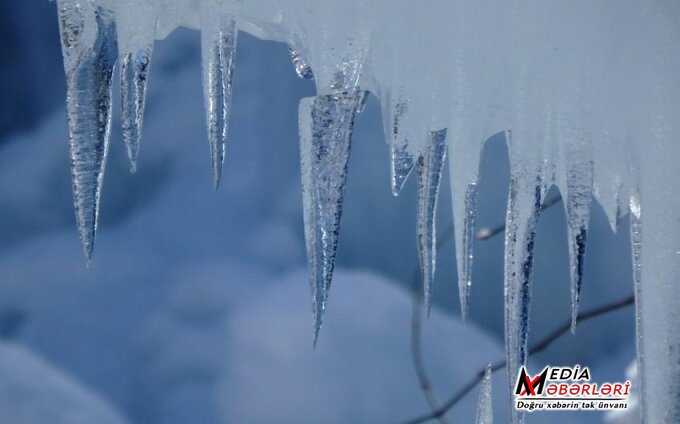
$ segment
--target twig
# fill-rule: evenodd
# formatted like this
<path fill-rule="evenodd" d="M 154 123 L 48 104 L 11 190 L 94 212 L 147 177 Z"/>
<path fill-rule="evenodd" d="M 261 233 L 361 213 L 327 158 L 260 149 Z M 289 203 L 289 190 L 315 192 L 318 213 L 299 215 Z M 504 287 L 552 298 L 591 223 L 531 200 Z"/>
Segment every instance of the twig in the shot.
<path fill-rule="evenodd" d="M 421 334 L 422 321 L 421 317 L 422 297 L 419 284 L 420 272 L 417 268 L 413 280 L 413 303 L 411 349 L 413 363 L 420 386 L 425 398 L 432 410 L 431 414 L 409 421 L 408 424 L 416 424 L 436 418 L 442 424 L 448 424 L 444 414 L 450 409 L 477 385 L 484 377 L 485 369 L 481 369 L 476 375 L 476 377 L 463 387 L 442 406 L 438 406 L 439 402 L 434 392 L 422 359 Z M 577 318 L 577 322 L 585 320 L 634 303 L 632 296 L 621 301 L 581 313 Z M 533 354 L 542 351 L 563 334 L 571 328 L 570 320 L 552 332 L 549 336 L 530 348 L 529 353 Z M 505 230 L 505 223 L 490 229 L 482 229 L 474 236 L 478 240 L 487 240 Z M 437 238 L 436 250 L 438 251 L 453 238 L 454 230 L 452 222 L 443 233 Z M 559 194 L 548 199 L 541 207 L 541 211 L 545 210 L 558 203 L 562 200 Z M 507 366 L 504 360 L 491 365 L 491 371 L 494 372 Z"/>
<path fill-rule="evenodd" d="M 426 422 L 433 419 L 437 419 L 445 414 L 457 403 L 461 400 L 480 383 L 484 376 L 485 368 L 481 368 L 473 378 L 440 407 L 435 409 L 432 413 L 407 421 L 406 424 L 418 424 Z M 585 321 L 634 304 L 634 296 L 631 295 L 623 299 L 580 313 L 577 317 L 577 322 Z M 535 354 L 544 350 L 564 334 L 569 332 L 571 327 L 571 319 L 567 319 L 547 336 L 529 348 L 529 355 Z M 506 367 L 506 361 L 502 360 L 493 364 L 491 368 L 492 372 L 502 369 Z"/>
<path fill-rule="evenodd" d="M 423 362 L 421 344 L 421 337 L 422 301 L 422 296 L 419 288 L 415 288 L 413 295 L 413 307 L 411 339 L 411 352 L 414 366 L 420 385 L 420 387 L 431 409 L 436 412 L 439 408 L 439 402 L 432 388 L 431 383 Z M 443 413 L 435 418 L 442 424 L 450 424 Z"/>
<path fill-rule="evenodd" d="M 411 335 L 411 354 L 414 368 L 423 394 L 432 411 L 436 411 L 439 407 L 439 403 L 433 389 L 422 359 L 421 335 L 422 321 L 422 295 L 420 283 L 420 271 L 418 267 L 414 273 L 412 289 L 413 293 L 412 298 L 413 306 L 412 310 Z M 443 233 L 437 239 L 436 250 L 439 251 L 453 236 L 453 224 L 451 223 Z M 448 419 L 442 414 L 435 418 L 442 424 L 448 424 Z"/>

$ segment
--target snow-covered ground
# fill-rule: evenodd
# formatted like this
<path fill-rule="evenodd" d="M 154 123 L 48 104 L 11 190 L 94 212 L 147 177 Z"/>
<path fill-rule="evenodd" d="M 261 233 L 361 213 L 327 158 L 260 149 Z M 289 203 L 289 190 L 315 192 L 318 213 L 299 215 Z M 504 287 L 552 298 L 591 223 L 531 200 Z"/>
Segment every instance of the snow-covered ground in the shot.
<path fill-rule="evenodd" d="M 216 193 L 212 187 L 201 87 L 198 33 L 184 30 L 159 43 L 153 65 L 138 172 L 131 176 L 118 126 L 114 121 L 110 161 L 103 191 L 100 226 L 93 263 L 86 267 L 74 226 L 68 161 L 65 107 L 60 107 L 43 117 L 37 126 L 0 142 L 0 320 L 3 336 L 24 347 L 12 349 L 16 369 L 31 367 L 32 350 L 51 364 L 44 374 L 66 375 L 97 395 L 64 393 L 66 407 L 83 401 L 97 413 L 123 416 L 134 423 L 397 422 L 428 411 L 409 359 L 410 300 L 409 288 L 416 265 L 414 181 L 395 200 L 390 193 L 388 164 L 377 105 L 374 99 L 357 119 L 336 273 L 324 325 L 316 350 L 312 350 L 312 326 L 302 224 L 297 132 L 298 99 L 313 94 L 313 84 L 296 79 L 285 46 L 242 35 L 239 42 L 229 143 L 221 187 Z M 454 252 L 449 245 L 439 255 L 434 310 L 425 325 L 426 364 L 442 400 L 488 362 L 503 358 L 502 241 L 501 237 L 477 245 L 469 320 L 459 321 Z M 597 379 L 621 379 L 633 355 L 633 316 L 630 308 L 582 326 L 575 337 L 567 336 L 534 360 L 536 365 L 582 363 L 602 370 Z M 535 341 L 569 316 L 569 282 L 563 212 L 556 207 L 542 215 L 538 230 L 532 332 Z M 601 209 L 595 205 L 592 216 L 582 302 L 584 308 L 622 297 L 632 292 L 626 222 L 614 236 Z M 495 225 L 504 220 L 508 168 L 504 144 L 497 138 L 488 145 L 482 167 L 478 225 Z M 494 414 L 498 423 L 508 421 L 505 374 L 494 373 Z M 453 410 L 456 421 L 471 422 L 476 410 L 476 392 Z M 602 422 L 600 413 L 555 415 L 559 422 Z M 448 223 L 448 190 L 442 190 L 440 229 Z M 529 422 L 545 422 L 546 415 L 530 415 Z M 0 419 L 14 411 L 2 406 Z M 58 62 L 51 71 L 62 72 Z"/>

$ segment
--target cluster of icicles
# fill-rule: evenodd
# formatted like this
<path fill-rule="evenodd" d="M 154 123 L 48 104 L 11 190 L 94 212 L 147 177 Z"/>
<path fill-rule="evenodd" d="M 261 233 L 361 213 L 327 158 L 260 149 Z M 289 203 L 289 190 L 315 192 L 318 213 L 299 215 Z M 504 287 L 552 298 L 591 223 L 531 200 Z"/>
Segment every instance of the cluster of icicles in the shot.
<path fill-rule="evenodd" d="M 511 166 L 505 242 L 505 299 L 506 347 L 510 382 L 526 361 L 533 250 L 536 220 L 549 188 L 555 184 L 562 196 L 568 225 L 573 325 L 577 316 L 591 200 L 594 195 L 606 211 L 615 232 L 618 221 L 630 211 L 639 354 L 642 372 L 643 420 L 651 424 L 680 422 L 680 300 L 674 282 L 680 271 L 678 184 L 673 171 L 680 156 L 675 140 L 680 132 L 680 35 L 680 8 L 677 1 L 598 0 L 585 2 L 550 0 L 504 1 L 434 0 L 426 3 L 404 0 L 388 7 L 372 0 L 327 1 L 303 0 L 58 0 L 62 46 L 68 86 L 68 118 L 75 208 L 79 233 L 87 258 L 91 258 L 109 139 L 114 64 L 120 68 L 123 135 L 134 171 L 143 121 L 145 94 L 155 39 L 163 38 L 179 25 L 201 30 L 205 103 L 214 185 L 219 184 L 226 143 L 238 30 L 289 44 L 293 65 L 300 78 L 313 78 L 319 95 L 300 100 L 299 118 L 304 217 L 316 340 L 327 300 L 335 258 L 353 123 L 369 92 L 379 98 L 390 155 L 392 191 L 396 196 L 414 167 L 418 178 L 418 208 L 417 239 L 426 304 L 430 300 L 435 264 L 435 215 L 439 186 L 448 150 L 462 316 L 466 315 L 472 276 L 473 240 L 480 154 L 484 141 L 497 131 L 505 131 Z M 523 422 L 523 414 L 513 410 L 513 423 Z M 642 209 L 645 216 L 645 240 L 642 244 Z"/>

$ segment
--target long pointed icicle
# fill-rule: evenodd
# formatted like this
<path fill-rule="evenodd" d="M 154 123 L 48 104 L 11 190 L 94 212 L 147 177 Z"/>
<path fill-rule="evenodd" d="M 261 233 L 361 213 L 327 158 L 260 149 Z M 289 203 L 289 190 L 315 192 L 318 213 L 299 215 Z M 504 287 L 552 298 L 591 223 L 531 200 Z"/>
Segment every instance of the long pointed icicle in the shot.
<path fill-rule="evenodd" d="M 212 174 L 215 187 L 219 186 L 225 154 L 228 129 L 228 121 L 231 105 L 232 80 L 237 36 L 237 28 L 235 20 L 232 16 L 219 14 L 217 8 L 210 7 L 210 2 L 201 2 L 201 41 L 203 64 L 204 99 L 206 107 L 211 159 Z"/>
<path fill-rule="evenodd" d="M 460 237 L 461 242 L 456 244 L 457 253 L 460 271 L 458 274 L 459 293 L 461 309 L 461 315 L 464 320 L 467 317 L 472 279 L 473 252 L 475 231 L 476 205 L 478 186 L 476 181 L 469 183 L 465 194 L 463 224 L 462 233 Z M 460 240 L 456 229 L 456 241 Z"/>
<path fill-rule="evenodd" d="M 361 96 L 358 92 L 319 96 L 302 99 L 299 106 L 299 121 L 304 218 L 305 233 L 312 298 L 312 306 L 314 325 L 314 344 L 316 345 L 328 296 L 335 260 L 351 142 L 353 122 Z"/>
<path fill-rule="evenodd" d="M 593 190 L 593 164 L 592 159 L 593 151 L 585 131 L 580 123 L 581 113 L 573 111 L 581 109 L 573 105 L 580 104 L 574 95 L 578 90 L 572 89 L 566 99 L 558 121 L 558 131 L 560 148 L 558 184 L 560 188 L 567 221 L 568 247 L 570 266 L 571 294 L 571 332 L 575 332 L 579 307 L 587 237 L 590 213 L 590 207 Z"/>
<path fill-rule="evenodd" d="M 76 219 L 81 243 L 87 260 L 91 260 L 97 226 L 100 195 L 108 151 L 111 119 L 112 94 L 111 87 L 113 68 L 118 56 L 115 23 L 112 11 L 99 7 L 95 7 L 92 3 L 73 0 L 58 0 L 60 30 L 65 71 L 67 79 L 67 106 L 72 178 Z"/>
<path fill-rule="evenodd" d="M 492 369 L 490 363 L 486 370 L 481 384 L 475 423 L 478 424 L 493 424 L 492 391 Z"/>
<path fill-rule="evenodd" d="M 504 282 L 506 351 L 509 388 L 509 393 L 513 393 L 512 384 L 520 367 L 526 364 L 528 353 L 529 314 L 531 290 L 531 274 L 533 266 L 533 254 L 536 224 L 541 203 L 541 185 L 537 178 L 533 178 L 526 172 L 511 170 L 511 177 L 508 200 L 508 211 L 506 217 Z M 524 414 L 513 408 L 511 412 L 513 424 L 524 422 Z"/>
<path fill-rule="evenodd" d="M 120 56 L 121 109 L 122 113 L 121 120 L 124 141 L 131 166 L 131 172 L 135 172 L 136 168 L 142 129 L 148 77 L 155 38 L 156 22 L 156 9 L 153 1 L 143 2 L 133 0 L 121 1 L 116 2 L 116 17 Z"/>
<path fill-rule="evenodd" d="M 418 180 L 417 241 L 424 292 L 425 309 L 429 311 L 436 260 L 436 212 L 440 183 L 446 155 L 446 129 L 431 132 L 429 142 L 424 153 L 417 162 Z"/>
<path fill-rule="evenodd" d="M 571 332 L 575 332 L 579 307 L 587 237 L 590 212 L 590 208 L 593 186 L 593 168 L 592 161 L 587 158 L 578 159 L 580 155 L 575 154 L 569 160 L 570 165 L 567 171 L 567 194 L 564 204 L 566 209 L 570 265 L 571 287 Z"/>

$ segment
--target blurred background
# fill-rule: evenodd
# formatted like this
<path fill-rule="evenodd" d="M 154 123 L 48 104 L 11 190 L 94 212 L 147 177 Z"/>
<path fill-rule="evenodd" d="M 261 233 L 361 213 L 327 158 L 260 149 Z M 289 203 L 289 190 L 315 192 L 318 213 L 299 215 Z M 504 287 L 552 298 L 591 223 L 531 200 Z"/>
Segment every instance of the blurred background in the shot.
<path fill-rule="evenodd" d="M 119 99 L 116 91 L 110 155 L 102 197 L 99 229 L 93 262 L 88 268 L 78 241 L 72 204 L 66 126 L 65 85 L 54 2 L 3 1 L 0 5 L 0 291 L 0 421 L 10 423 L 319 423 L 397 423 L 429 411 L 412 366 L 410 350 L 411 284 L 418 264 L 415 239 L 415 185 L 412 179 L 397 199 L 390 194 L 388 152 L 382 133 L 379 105 L 373 97 L 356 121 L 336 271 L 325 321 L 316 350 L 312 350 L 312 322 L 303 233 L 297 133 L 297 103 L 314 92 L 313 82 L 297 79 L 284 44 L 260 41 L 242 32 L 239 36 L 228 147 L 221 189 L 212 189 L 201 84 L 199 33 L 182 29 L 157 43 L 151 70 L 144 129 L 137 174 L 130 174 L 119 125 Z M 460 321 L 453 245 L 449 243 L 439 252 L 432 314 L 423 324 L 424 361 L 439 399 L 446 399 L 488 363 L 503 359 L 503 235 L 476 243 L 470 318 Z M 624 369 L 634 358 L 633 308 L 627 308 L 580 325 L 575 336 L 567 335 L 530 360 L 534 369 L 547 365 L 589 365 L 596 381 L 624 379 Z M 530 340 L 537 341 L 570 316 L 567 245 L 564 212 L 559 204 L 542 214 L 538 227 Z M 581 309 L 623 298 L 632 292 L 627 217 L 614 235 L 599 204 L 593 205 Z M 502 135 L 490 138 L 484 149 L 477 226 L 492 227 L 504 222 L 509 165 Z M 603 413 L 531 413 L 528 422 L 604 422 Z M 499 423 L 508 421 L 507 382 L 504 371 L 494 374 L 494 416 Z M 474 420 L 476 390 L 449 413 L 455 423 Z M 440 231 L 451 223 L 448 176 L 443 179 L 438 218 Z"/>

